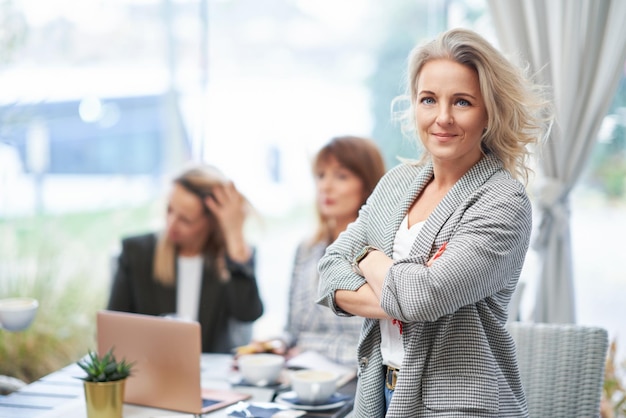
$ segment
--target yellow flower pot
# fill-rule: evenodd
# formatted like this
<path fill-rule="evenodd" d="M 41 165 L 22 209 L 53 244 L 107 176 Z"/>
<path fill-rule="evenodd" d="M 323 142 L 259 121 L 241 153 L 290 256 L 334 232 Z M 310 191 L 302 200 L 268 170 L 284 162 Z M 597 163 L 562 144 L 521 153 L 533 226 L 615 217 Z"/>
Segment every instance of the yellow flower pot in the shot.
<path fill-rule="evenodd" d="M 122 418 L 122 412 L 124 399 L 125 379 L 121 380 L 108 382 L 84 382 L 85 399 L 87 410 L 87 418 Z"/>

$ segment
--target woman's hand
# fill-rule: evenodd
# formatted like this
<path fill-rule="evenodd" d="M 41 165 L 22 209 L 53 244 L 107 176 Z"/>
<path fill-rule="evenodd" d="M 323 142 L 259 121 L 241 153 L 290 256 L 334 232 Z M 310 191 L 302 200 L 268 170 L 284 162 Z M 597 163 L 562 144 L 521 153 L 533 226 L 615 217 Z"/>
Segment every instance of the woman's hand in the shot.
<path fill-rule="evenodd" d="M 393 260 L 381 251 L 379 250 L 373 250 L 359 263 L 359 267 L 363 274 L 365 279 L 378 299 L 380 299 L 382 292 L 383 283 L 389 269 L 393 264 Z M 447 245 L 446 241 L 431 258 L 427 261 L 426 266 L 430 267 L 438 257 L 439 258 L 443 254 Z"/>
<path fill-rule="evenodd" d="M 381 296 L 383 283 L 389 269 L 393 265 L 393 260 L 380 250 L 374 250 L 367 255 L 359 264 L 359 267 L 363 273 L 364 277 L 374 292 L 379 300 Z"/>
<path fill-rule="evenodd" d="M 213 196 L 206 197 L 204 202 L 210 211 L 214 214 L 222 229 L 226 243 L 226 250 L 230 258 L 234 261 L 242 263 L 248 261 L 251 256 L 251 251 L 245 240 L 243 231 L 245 220 L 247 216 L 247 207 L 245 198 L 239 192 L 232 182 L 220 187 L 214 187 L 212 191 Z"/>

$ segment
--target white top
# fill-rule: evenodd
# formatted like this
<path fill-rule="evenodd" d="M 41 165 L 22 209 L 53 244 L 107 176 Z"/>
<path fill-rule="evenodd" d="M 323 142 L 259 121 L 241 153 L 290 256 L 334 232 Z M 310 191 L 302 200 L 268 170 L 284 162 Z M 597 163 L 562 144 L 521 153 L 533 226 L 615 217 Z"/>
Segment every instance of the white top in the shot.
<path fill-rule="evenodd" d="M 400 326 L 396 324 L 391 320 L 380 320 L 381 342 L 381 349 L 383 360 L 383 364 L 397 368 L 400 368 L 404 357 L 404 349 L 400 332 Z M 393 261 L 408 257 L 416 238 L 424 224 L 424 221 L 415 224 L 408 229 L 408 214 L 403 220 L 395 236 L 393 250 Z"/>
<path fill-rule="evenodd" d="M 203 257 L 200 255 L 196 256 L 188 257 L 177 256 L 177 299 L 176 303 L 177 309 L 176 316 L 182 319 L 197 321 L 200 297 L 203 263 Z"/>

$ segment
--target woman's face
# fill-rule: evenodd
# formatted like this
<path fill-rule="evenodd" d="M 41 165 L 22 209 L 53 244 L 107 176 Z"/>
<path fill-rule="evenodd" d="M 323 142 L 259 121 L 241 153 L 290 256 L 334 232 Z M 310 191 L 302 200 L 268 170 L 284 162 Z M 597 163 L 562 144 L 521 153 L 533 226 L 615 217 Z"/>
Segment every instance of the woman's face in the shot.
<path fill-rule="evenodd" d="M 320 212 L 324 218 L 331 219 L 338 221 L 352 221 L 356 218 L 361 205 L 364 191 L 363 188 L 363 183 L 359 177 L 339 163 L 332 155 L 328 160 L 321 164 L 315 178 L 317 193 L 317 202 Z"/>
<path fill-rule="evenodd" d="M 210 229 L 210 222 L 204 208 L 204 204 L 198 196 L 185 189 L 185 188 L 175 183 L 169 196 L 167 211 L 166 228 L 166 232 L 170 241 L 179 247 L 181 253 L 190 253 L 186 255 L 198 254 L 202 251 Z"/>
<path fill-rule="evenodd" d="M 435 162 L 451 162 L 457 167 L 472 167 L 481 157 L 481 138 L 489 120 L 481 92 L 477 73 L 468 67 L 447 59 L 439 59 L 428 62 L 422 67 L 417 84 L 416 120 L 418 132 L 421 140 Z"/>

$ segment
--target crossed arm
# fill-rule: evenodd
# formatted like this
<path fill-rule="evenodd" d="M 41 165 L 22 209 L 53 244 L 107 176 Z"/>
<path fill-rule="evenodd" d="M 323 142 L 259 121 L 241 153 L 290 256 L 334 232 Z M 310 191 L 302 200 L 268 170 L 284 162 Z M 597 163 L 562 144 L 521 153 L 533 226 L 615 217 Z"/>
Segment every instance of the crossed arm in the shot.
<path fill-rule="evenodd" d="M 351 314 L 363 317 L 379 319 L 391 319 L 380 306 L 380 301 L 384 280 L 387 273 L 394 261 L 381 251 L 375 250 L 359 263 L 359 266 L 364 275 L 366 283 L 356 291 L 346 290 L 337 290 L 335 293 L 335 301 L 341 309 Z M 427 268 L 431 266 L 435 259 L 439 257 L 445 248 L 445 245 L 441 250 L 432 257 L 426 264 Z"/>

